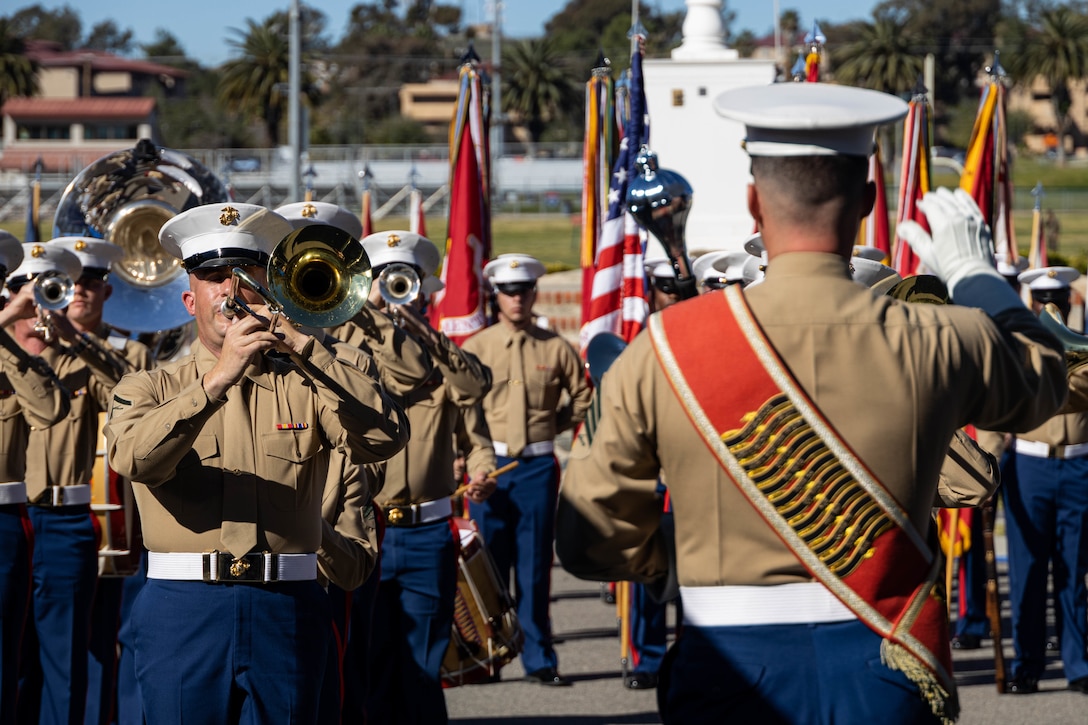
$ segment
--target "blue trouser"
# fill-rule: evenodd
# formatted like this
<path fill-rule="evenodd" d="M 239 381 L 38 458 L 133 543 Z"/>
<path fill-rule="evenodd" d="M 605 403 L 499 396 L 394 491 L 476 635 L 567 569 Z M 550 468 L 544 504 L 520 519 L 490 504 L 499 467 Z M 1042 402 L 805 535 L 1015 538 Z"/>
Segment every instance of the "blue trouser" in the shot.
<path fill-rule="evenodd" d="M 962 599 L 955 627 L 955 634 L 985 637 L 990 634 L 990 624 L 986 611 L 986 580 L 985 549 L 982 530 L 982 508 L 973 510 L 970 531 L 970 548 L 958 558 L 961 569 L 959 580 L 959 595 Z"/>
<path fill-rule="evenodd" d="M 148 579 L 134 604 L 131 616 L 134 633 L 136 675 L 148 724 L 222 725 L 226 723 L 316 723 L 330 637 L 331 615 L 326 591 L 314 581 L 261 584 L 210 584 L 202 582 Z"/>
<path fill-rule="evenodd" d="M 938 722 L 916 686 L 901 672 L 893 671 L 880 662 L 880 637 L 858 620 L 831 623 L 720 627 L 687 627 L 666 656 L 658 689 L 658 704 L 664 724 L 696 725 L 729 722 L 742 723 L 815 725 L 837 723 L 872 723 L 913 725 Z"/>
<path fill-rule="evenodd" d="M 19 701 L 20 721 L 74 725 L 83 723 L 87 685 L 88 648 L 92 605 L 98 572 L 98 537 L 95 531 L 89 505 L 57 507 L 27 506 L 34 533 L 32 565 L 32 627 L 28 627 L 24 642 Z"/>
<path fill-rule="evenodd" d="M 116 705 L 115 722 L 119 725 L 142 725 L 144 721 L 138 685 L 136 680 L 133 649 L 134 639 L 131 614 L 134 602 L 146 582 L 147 554 L 146 550 L 142 552 L 137 570 L 133 575 L 123 578 L 118 640 L 119 650 L 116 675 Z"/>
<path fill-rule="evenodd" d="M 1009 582 L 1015 656 L 1012 666 L 1013 677 L 1040 678 L 1045 668 L 1046 646 L 1046 614 L 1048 566 L 1052 567 L 1053 588 L 1061 652 L 1066 679 L 1073 680 L 1088 676 L 1088 659 L 1085 649 L 1088 644 L 1088 594 L 1084 578 L 1088 570 L 1088 457 L 1068 459 L 1048 459 L 1016 454 L 1016 476 L 1005 482 L 1006 524 L 1009 555 Z"/>
<path fill-rule="evenodd" d="M 457 577 L 457 551 L 448 520 L 412 527 L 387 527 L 383 541 L 381 579 L 377 594 L 367 669 L 372 681 L 366 708 L 367 717 L 371 723 L 415 723 L 421 725 L 447 722 L 447 715 L 440 677 L 441 665 L 450 642 Z"/>
<path fill-rule="evenodd" d="M 118 634 L 124 579 L 117 577 L 100 577 L 94 596 L 88 655 L 87 698 L 84 719 L 85 725 L 108 725 L 115 720 L 114 715 Z"/>
<path fill-rule="evenodd" d="M 514 470 L 499 477 L 496 490 L 484 503 L 470 503 L 471 516 L 476 522 L 504 583 L 508 586 L 511 566 L 514 570 L 517 615 L 525 636 L 524 647 L 521 656 L 525 672 L 557 667 L 557 657 L 553 647 L 549 610 L 556 507 L 558 494 L 559 466 L 553 455 L 514 459 L 497 455 L 497 466 L 501 467 L 515 460 L 520 462 Z"/>
<path fill-rule="evenodd" d="M 8 504 L 0 506 L 0 583 L 0 723 L 15 723 L 20 648 L 29 608 L 31 556 L 31 543 L 28 538 L 30 524 L 24 504 Z"/>
<path fill-rule="evenodd" d="M 632 670 L 636 672 L 657 673 L 667 648 L 667 641 L 666 603 L 659 603 L 651 597 L 644 586 L 633 582 L 631 586 L 630 633 Z"/>

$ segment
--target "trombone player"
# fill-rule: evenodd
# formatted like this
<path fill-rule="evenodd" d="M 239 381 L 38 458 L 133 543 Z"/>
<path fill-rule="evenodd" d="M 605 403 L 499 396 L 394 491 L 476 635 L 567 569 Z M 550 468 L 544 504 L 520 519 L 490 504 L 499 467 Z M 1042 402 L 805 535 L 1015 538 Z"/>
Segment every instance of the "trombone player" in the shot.
<path fill-rule="evenodd" d="M 330 637 L 329 599 L 317 580 L 324 529 L 321 506 L 331 449 L 342 448 L 355 465 L 385 459 L 404 447 L 409 431 L 402 412 L 385 394 L 373 375 L 373 360 L 350 345 L 324 344 L 321 331 L 285 322 L 270 331 L 266 299 L 247 286 L 231 301 L 235 266 L 263 285 L 267 261 L 274 247 L 294 230 L 285 218 L 258 205 L 231 203 L 199 206 L 171 218 L 160 228 L 159 239 L 165 251 L 182 261 L 191 285 L 181 298 L 196 324 L 197 338 L 188 357 L 154 370 L 127 374 L 114 390 L 106 436 L 111 465 L 133 481 L 148 551 L 148 580 L 131 613 L 136 637 L 135 661 L 142 703 L 147 723 L 187 721 L 316 723 Z M 224 313 L 242 301 L 251 310 L 228 317 Z"/>
<path fill-rule="evenodd" d="M 32 430 L 28 440 L 26 477 L 29 514 L 34 529 L 32 618 L 25 637 L 20 692 L 20 720 L 45 722 L 81 720 L 84 712 L 87 682 L 87 648 L 93 597 L 97 581 L 99 540 L 90 511 L 90 485 L 96 452 L 99 414 L 107 409 L 111 390 L 122 374 L 95 334 L 78 331 L 60 311 L 70 302 L 83 269 L 77 256 L 58 244 L 23 244 L 23 262 L 6 281 L 17 305 L 23 295 L 34 294 L 37 313 L 12 322 L 7 331 L 28 354 L 40 356 L 54 371 L 71 397 L 67 419 L 49 428 Z"/>
<path fill-rule="evenodd" d="M 26 504 L 25 466 L 28 439 L 32 427 L 47 428 L 65 417 L 69 409 L 69 396 L 50 369 L 39 360 L 33 360 L 4 330 L 0 329 L 0 435 L 7 449 L 0 468 L 0 624 L 0 722 L 16 721 L 17 666 L 30 595 L 30 540 L 27 534 L 30 524 Z M 0 328 L 4 328 L 20 317 L 36 315 L 29 287 L 21 296 L 0 305 Z M 6 278 L 7 270 L 19 267 L 23 256 L 22 245 L 12 234 L 0 231 L 0 272 Z"/>
<path fill-rule="evenodd" d="M 392 270 L 401 276 L 389 283 L 389 274 L 379 275 L 379 292 L 399 308 L 398 315 L 405 330 L 426 347 L 436 367 L 417 390 L 396 398 L 406 410 L 414 435 L 402 452 L 369 468 L 381 492 L 375 497 L 386 517 L 381 570 L 366 669 L 371 677 L 365 713 L 372 722 L 434 724 L 446 722 L 447 716 L 440 678 L 441 664 L 449 646 L 457 581 L 457 544 L 449 523 L 452 513 L 454 438 L 463 410 L 479 404 L 491 388 L 491 371 L 474 355 L 463 350 L 442 333 L 433 329 L 419 310 L 428 293 L 441 283 L 433 276 L 440 255 L 435 243 L 415 233 L 397 230 L 368 235 L 362 242 L 375 270 Z M 487 475 L 496 468 L 489 434 L 481 422 L 472 433 L 472 451 L 468 457 L 470 481 L 466 494 L 472 501 L 483 502 L 496 485 Z"/>

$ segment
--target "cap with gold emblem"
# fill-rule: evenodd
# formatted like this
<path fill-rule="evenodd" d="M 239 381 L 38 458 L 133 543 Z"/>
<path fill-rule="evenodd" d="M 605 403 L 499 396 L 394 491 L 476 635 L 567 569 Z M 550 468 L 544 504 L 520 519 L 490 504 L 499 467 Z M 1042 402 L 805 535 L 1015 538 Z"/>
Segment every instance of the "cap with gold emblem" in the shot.
<path fill-rule="evenodd" d="M 1022 284 L 1026 285 L 1034 292 L 1040 291 L 1068 289 L 1071 283 L 1080 276 L 1079 270 L 1064 265 L 1027 270 L 1018 275 L 1018 279 Z"/>
<path fill-rule="evenodd" d="M 540 261 L 529 255 L 514 253 L 500 255 L 488 263 L 483 270 L 485 277 L 494 285 L 525 283 L 533 283 L 546 273 L 546 268 Z"/>
<path fill-rule="evenodd" d="M 433 275 L 437 270 L 440 260 L 438 248 L 431 240 L 416 233 L 404 230 L 390 230 L 369 235 L 361 241 L 373 268 L 377 268 L 394 263 L 400 263 L 412 265 L 420 269 L 424 275 Z"/>
<path fill-rule="evenodd" d="M 194 269 L 224 266 L 265 266 L 272 251 L 281 240 L 293 231 L 291 224 L 278 214 L 260 205 L 230 202 L 225 204 L 208 204 L 192 208 L 171 218 L 159 230 L 160 243 L 166 252 L 181 260 L 185 270 L 191 273 Z"/>
<path fill-rule="evenodd" d="M 867 157 L 872 153 L 877 126 L 898 120 L 906 115 L 908 107 L 904 101 L 890 94 L 865 89 L 821 83 L 779 83 L 769 85 L 738 88 L 721 93 L 715 98 L 714 107 L 721 116 L 746 124 L 745 148 L 750 156 L 789 156 L 844 155 Z"/>
<path fill-rule="evenodd" d="M 19 266 L 11 272 L 7 281 L 10 286 L 15 286 L 32 279 L 43 272 L 56 271 L 62 272 L 70 277 L 74 281 L 80 277 L 81 271 L 81 265 L 79 259 L 75 254 L 61 245 L 34 243 L 22 243 L 23 258 Z"/>
<path fill-rule="evenodd" d="M 895 269 L 878 261 L 861 256 L 855 256 L 850 259 L 850 270 L 852 279 L 862 285 L 872 289 L 879 294 L 885 294 L 902 279 Z"/>
<path fill-rule="evenodd" d="M 1010 262 L 1008 252 L 995 252 L 994 259 L 997 270 L 1003 277 L 1016 279 L 1023 272 L 1028 268 L 1028 259 L 1019 255 L 1015 262 Z"/>
<path fill-rule="evenodd" d="M 0 229 L 0 278 L 7 277 L 8 270 L 14 270 L 21 264 L 24 254 L 22 244 L 19 239 L 9 232 Z"/>
<path fill-rule="evenodd" d="M 359 217 L 347 209 L 332 203 L 315 201 L 306 201 L 287 204 L 277 207 L 274 211 L 283 217 L 296 229 L 312 224 L 325 224 L 338 228 L 347 233 L 355 239 L 360 239 L 362 235 L 362 223 Z"/>
<path fill-rule="evenodd" d="M 114 263 L 120 260 L 124 255 L 123 249 L 119 246 L 104 240 L 90 237 L 72 236 L 53 238 L 48 244 L 58 244 L 73 252 L 80 260 L 82 267 L 82 275 L 93 274 L 104 278 Z"/>
<path fill-rule="evenodd" d="M 872 246 L 862 245 L 854 245 L 852 253 L 852 257 L 861 257 L 870 260 L 882 263 L 886 257 L 884 251 Z"/>
<path fill-rule="evenodd" d="M 737 250 L 709 252 L 698 257 L 692 262 L 692 272 L 696 279 L 714 286 L 739 283 L 745 285 L 756 280 L 761 276 L 760 268 L 760 260 L 746 252 Z"/>

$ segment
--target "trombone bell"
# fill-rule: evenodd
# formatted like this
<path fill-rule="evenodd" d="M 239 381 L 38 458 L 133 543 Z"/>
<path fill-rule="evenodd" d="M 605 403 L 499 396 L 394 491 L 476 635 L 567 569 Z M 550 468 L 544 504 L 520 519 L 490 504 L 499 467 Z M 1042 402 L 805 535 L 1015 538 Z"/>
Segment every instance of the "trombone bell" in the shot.
<path fill-rule="evenodd" d="M 390 305 L 403 305 L 412 302 L 417 296 L 420 290 L 421 283 L 418 273 L 410 265 L 402 263 L 392 263 L 384 268 L 378 279 L 380 293 L 383 299 Z"/>
<path fill-rule="evenodd" d="M 353 318 L 366 302 L 373 280 L 370 262 L 360 242 L 344 231 L 328 225 L 314 224 L 297 229 L 283 239 L 272 253 L 268 263 L 268 284 L 271 297 L 278 302 L 287 318 L 295 323 L 316 327 L 335 327 Z"/>
<path fill-rule="evenodd" d="M 1088 337 L 1077 333 L 1069 329 L 1064 322 L 1061 312 L 1057 306 L 1052 303 L 1047 303 L 1039 315 L 1041 322 L 1045 328 L 1059 339 L 1064 350 L 1067 369 L 1067 373 L 1071 373 L 1088 364 Z"/>

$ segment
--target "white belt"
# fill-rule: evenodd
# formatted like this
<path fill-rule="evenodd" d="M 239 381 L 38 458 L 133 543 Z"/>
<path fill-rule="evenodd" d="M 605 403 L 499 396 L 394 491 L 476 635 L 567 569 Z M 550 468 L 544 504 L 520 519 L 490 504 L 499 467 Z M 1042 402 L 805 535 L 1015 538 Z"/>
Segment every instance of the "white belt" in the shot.
<path fill-rule="evenodd" d="M 525 446 L 518 457 L 531 457 L 536 456 L 549 455 L 554 452 L 554 441 L 539 441 Z M 509 456 L 509 448 L 507 442 L 496 441 L 492 441 L 495 455 Z"/>
<path fill-rule="evenodd" d="M 317 554 L 276 554 L 267 552 L 248 554 L 236 561 L 229 552 L 214 552 L 202 553 L 176 553 L 148 552 L 148 562 L 147 577 L 154 579 L 205 581 L 209 583 L 299 581 L 316 580 L 317 571 Z"/>
<path fill-rule="evenodd" d="M 1081 443 L 1053 446 L 1044 442 L 1019 439 L 1015 440 L 1015 451 L 1031 457 L 1068 459 L 1088 455 L 1088 443 Z"/>
<path fill-rule="evenodd" d="M 9 505 L 26 503 L 26 487 L 24 482 L 9 482 L 7 483 L 0 483 L 0 505 Z"/>
<path fill-rule="evenodd" d="M 802 582 L 771 586 L 736 586 L 680 587 L 684 624 L 705 627 L 775 625 L 845 621 L 857 619 L 856 615 L 819 582 Z"/>
<path fill-rule="evenodd" d="M 91 504 L 91 492 L 89 484 L 78 484 L 69 486 L 48 486 L 43 495 L 31 503 L 37 505 L 49 507 L 59 507 Z"/>
<path fill-rule="evenodd" d="M 394 526 L 409 526 L 425 524 L 449 518 L 452 514 L 452 504 L 450 498 L 442 498 L 419 504 L 386 504 L 382 507 L 388 524 Z"/>

